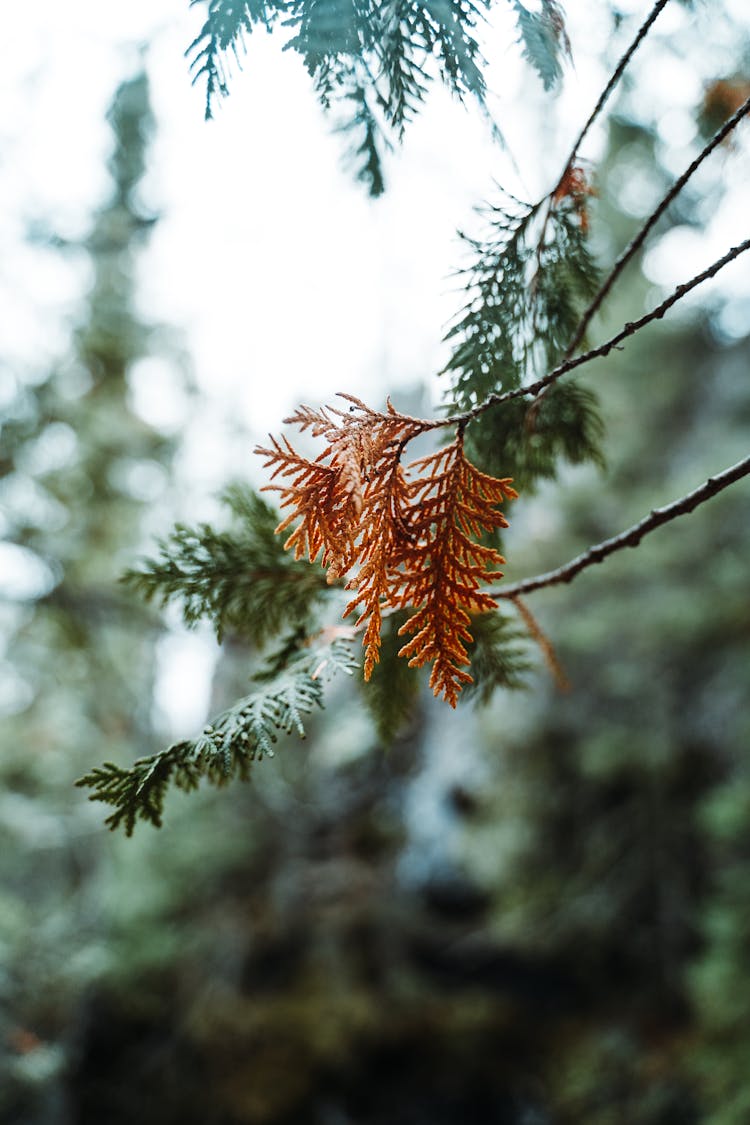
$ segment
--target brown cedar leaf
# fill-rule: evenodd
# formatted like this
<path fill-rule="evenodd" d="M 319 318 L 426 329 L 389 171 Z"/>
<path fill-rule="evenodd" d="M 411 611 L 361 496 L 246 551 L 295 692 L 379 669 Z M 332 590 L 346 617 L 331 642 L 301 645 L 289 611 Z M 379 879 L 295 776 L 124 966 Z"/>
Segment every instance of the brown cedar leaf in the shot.
<path fill-rule="evenodd" d="M 569 164 L 552 195 L 551 200 L 553 206 L 558 206 L 564 202 L 569 200 L 573 210 L 578 217 L 581 228 L 585 234 L 589 230 L 588 198 L 597 194 L 596 189 L 589 183 L 583 167 Z"/>
<path fill-rule="evenodd" d="M 369 679 L 378 660 L 383 610 L 410 607 L 417 610 L 399 632 L 416 634 L 400 650 L 414 668 L 433 661 L 430 686 L 454 707 L 462 686 L 472 680 L 466 670 L 469 614 L 496 608 L 496 600 L 479 590 L 479 583 L 500 576 L 493 567 L 504 561 L 496 550 L 479 542 L 485 532 L 508 525 L 497 505 L 516 494 L 508 479 L 498 480 L 474 468 L 464 457 L 462 434 L 448 447 L 412 463 L 419 476 L 410 482 L 399 463 L 405 447 L 415 436 L 442 424 L 399 414 L 388 400 L 386 413 L 375 412 L 354 396 L 344 395 L 350 409 L 301 407 L 286 420 L 326 440 L 327 446 L 314 462 L 299 455 L 285 438 L 257 451 L 283 482 L 264 487 L 281 492 L 281 505 L 292 509 L 277 528 L 278 533 L 300 520 L 285 544 L 299 558 L 306 554 L 313 562 L 320 553 L 330 581 L 355 569 L 346 586 L 357 592 L 344 610 L 344 618 L 360 607 L 355 627 L 365 625 L 363 644 L 365 648 L 364 678 Z"/>
<path fill-rule="evenodd" d="M 729 78 L 718 79 L 712 82 L 706 87 L 700 113 L 701 123 L 707 130 L 713 132 L 719 129 L 742 105 L 750 95 L 750 78 L 746 75 L 736 75 Z M 733 143 L 728 136 L 724 143 Z"/>
<path fill-rule="evenodd" d="M 402 568 L 398 605 L 419 607 L 398 632 L 415 634 L 398 653 L 409 659 L 410 666 L 419 667 L 431 661 L 430 687 L 454 707 L 462 687 L 473 679 L 462 667 L 470 663 L 465 645 L 473 640 L 469 630 L 470 614 L 497 608 L 497 601 L 479 589 L 479 583 L 503 576 L 493 568 L 505 561 L 496 549 L 478 542 L 484 532 L 509 525 L 497 506 L 504 500 L 517 497 L 509 478 L 497 479 L 477 470 L 464 456 L 462 433 L 451 445 L 412 464 L 425 475 L 412 484 L 414 542 Z"/>
<path fill-rule="evenodd" d="M 286 439 L 282 438 L 283 445 L 271 436 L 272 449 L 257 447 L 256 452 L 266 457 L 265 467 L 275 466 L 271 479 L 278 477 L 290 478 L 289 483 L 266 485 L 265 490 L 281 492 L 281 507 L 292 506 L 293 510 L 276 528 L 277 533 L 283 532 L 300 516 L 301 521 L 283 545 L 286 549 L 293 548 L 295 560 L 301 558 L 306 554 L 312 563 L 322 551 L 322 565 L 329 568 L 329 576 L 331 580 L 347 568 L 354 556 L 354 544 L 359 513 L 350 493 L 341 490 L 339 476 L 332 466 L 324 464 L 320 458 L 313 462 L 299 455 Z"/>
<path fill-rule="evenodd" d="M 410 545 L 413 536 L 409 524 L 411 492 L 395 450 L 392 464 L 366 485 L 360 549 L 361 570 L 348 582 L 348 588 L 358 590 L 357 594 L 345 608 L 344 618 L 360 604 L 364 604 L 355 624 L 359 626 L 367 621 L 363 642 L 365 649 L 364 677 L 366 681 L 370 679 L 374 666 L 379 660 L 382 607 L 398 605 L 398 585 L 401 579 L 400 564 Z"/>

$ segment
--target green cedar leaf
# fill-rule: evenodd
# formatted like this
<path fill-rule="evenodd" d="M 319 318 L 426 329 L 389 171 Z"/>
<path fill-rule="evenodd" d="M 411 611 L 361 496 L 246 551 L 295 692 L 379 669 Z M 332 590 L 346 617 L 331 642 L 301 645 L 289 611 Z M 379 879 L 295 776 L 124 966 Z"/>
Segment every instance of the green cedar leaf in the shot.
<path fill-rule="evenodd" d="M 191 7 L 207 2 L 208 11 L 202 28 L 185 53 L 189 61 L 193 85 L 204 77 L 206 82 L 205 118 L 212 119 L 215 99 L 228 95 L 228 76 L 227 56 L 230 51 L 238 65 L 245 50 L 245 35 L 251 32 L 255 24 L 261 23 L 269 29 L 277 17 L 285 8 L 284 0 L 232 0 L 191 0 Z"/>
<path fill-rule="evenodd" d="M 326 596 L 327 586 L 323 572 L 291 557 L 274 531 L 280 517 L 275 509 L 249 487 L 235 485 L 224 493 L 223 500 L 234 517 L 234 525 L 229 531 L 217 531 L 205 523 L 193 529 L 179 524 L 167 539 L 160 543 L 158 557 L 145 560 L 140 568 L 127 571 L 122 580 L 147 599 L 164 605 L 172 601 L 180 604 L 184 620 L 190 627 L 205 617 L 213 623 L 219 642 L 228 628 L 259 646 L 285 626 L 308 621 L 316 603 Z"/>
<path fill-rule="evenodd" d="M 419 695 L 422 678 L 398 653 L 404 642 L 398 631 L 409 615 L 402 611 L 384 618 L 381 635 L 380 661 L 375 665 L 369 682 L 365 683 L 360 679 L 363 700 L 372 718 L 378 735 L 387 747 L 414 715 Z"/>
<path fill-rule="evenodd" d="M 416 116 L 417 111 L 426 96 L 431 77 L 426 68 L 427 57 L 425 48 L 432 40 L 432 35 L 422 25 L 418 5 L 408 4 L 398 0 L 391 0 L 382 6 L 380 16 L 380 31 L 377 51 L 385 84 L 388 92 L 385 99 L 387 116 L 394 128 L 399 140 L 403 139 L 406 124 Z"/>
<path fill-rule="evenodd" d="M 472 261 L 462 274 L 468 299 L 445 339 L 453 344 L 453 353 L 442 372 L 452 377 L 454 405 L 459 410 L 471 409 L 494 392 L 513 390 L 547 372 L 560 359 L 577 326 L 583 309 L 596 291 L 600 275 L 589 250 L 579 202 L 572 198 L 530 206 L 506 194 L 499 203 L 487 209 L 488 231 L 484 239 L 465 239 L 470 248 Z"/>
<path fill-rule="evenodd" d="M 306 0 L 290 4 L 285 26 L 296 28 L 296 33 L 285 45 L 285 50 L 293 49 L 301 55 L 308 71 L 314 79 L 322 69 L 335 60 L 344 61 L 351 70 L 355 59 L 362 59 L 371 42 L 375 27 L 373 9 L 367 4 L 359 4 L 351 0 Z"/>
<path fill-rule="evenodd" d="M 453 346 L 453 353 L 443 372 L 452 376 L 454 401 L 459 409 L 471 409 L 494 391 L 516 389 L 522 381 L 528 366 L 529 336 L 527 328 L 529 301 L 528 272 L 533 250 L 529 243 L 528 235 L 539 209 L 506 195 L 499 204 L 486 208 L 489 231 L 483 241 L 461 236 L 470 251 L 472 262 L 461 274 L 469 299 L 445 337 Z"/>
<path fill-rule="evenodd" d="M 186 51 L 194 83 L 206 80 L 206 119 L 212 117 L 217 99 L 228 95 L 231 57 L 240 66 L 247 36 L 258 23 L 270 30 L 279 20 L 293 32 L 283 48 L 295 50 L 301 57 L 325 110 L 332 112 L 340 130 L 355 133 L 356 174 L 374 196 L 382 192 L 384 184 L 380 163 L 383 151 L 403 137 L 405 126 L 417 113 L 426 96 L 432 78 L 437 75 L 460 101 L 473 97 L 490 124 L 494 138 L 503 141 L 499 130 L 492 120 L 486 102 L 485 64 L 475 32 L 489 10 L 489 0 L 191 0 L 191 5 L 205 4 L 208 12 L 200 31 Z M 517 7 L 524 52 L 536 68 L 550 69 L 556 38 L 565 39 L 555 0 L 543 0 L 543 14 L 533 16 L 520 3 Z"/>
<path fill-rule="evenodd" d="M 470 0 L 427 0 L 422 9 L 425 38 L 438 58 L 442 77 L 446 84 L 460 99 L 469 94 L 473 95 L 480 103 L 484 102 L 486 87 L 482 67 L 486 64 L 473 33 L 474 29 L 483 18 L 487 4 L 476 5 Z"/>
<path fill-rule="evenodd" d="M 603 468 L 604 459 L 601 447 L 604 429 L 595 393 L 572 380 L 557 382 L 536 400 L 514 399 L 484 413 L 468 427 L 465 440 L 468 455 L 492 475 L 510 475 L 520 493 L 527 493 L 541 480 L 555 478 L 560 460 L 573 464 L 591 462 Z"/>
<path fill-rule="evenodd" d="M 472 699 L 484 704 L 489 702 L 496 689 L 503 688 L 516 690 L 524 687 L 524 676 L 532 666 L 519 642 L 524 638 L 524 633 L 518 629 L 513 618 L 505 616 L 500 610 L 471 616 L 470 629 L 474 642 L 468 646 L 473 682 L 465 687 L 461 697 L 464 701 Z"/>
<path fill-rule="evenodd" d="M 115 809 L 104 821 L 111 830 L 122 827 L 131 836 L 138 819 L 161 827 L 164 800 L 170 784 L 185 791 L 195 790 L 203 779 L 216 786 L 224 786 L 234 779 L 248 780 L 253 762 L 272 755 L 279 733 L 296 733 L 304 739 L 303 717 L 323 704 L 324 683 L 336 672 L 351 674 L 357 665 L 348 642 L 336 638 L 331 644 L 300 648 L 272 677 L 255 677 L 263 685 L 237 702 L 206 727 L 196 739 L 179 742 L 154 755 L 136 760 L 129 769 L 107 761 L 77 781 L 77 786 L 93 789 L 89 799 L 110 804 Z"/>
<path fill-rule="evenodd" d="M 560 5 L 553 0 L 542 0 L 542 9 L 538 13 L 530 11 L 520 0 L 512 0 L 523 47 L 523 54 L 537 72 L 546 90 L 551 90 L 559 81 L 562 75 L 562 57 L 570 54 L 569 42 L 565 30 L 563 15 Z"/>
<path fill-rule="evenodd" d="M 383 127 L 368 100 L 367 91 L 365 85 L 355 85 L 345 96 L 337 131 L 350 137 L 349 159 L 354 167 L 356 180 L 365 185 L 371 197 L 376 198 L 383 194 L 385 187 L 382 159 L 383 152 L 391 147 Z"/>

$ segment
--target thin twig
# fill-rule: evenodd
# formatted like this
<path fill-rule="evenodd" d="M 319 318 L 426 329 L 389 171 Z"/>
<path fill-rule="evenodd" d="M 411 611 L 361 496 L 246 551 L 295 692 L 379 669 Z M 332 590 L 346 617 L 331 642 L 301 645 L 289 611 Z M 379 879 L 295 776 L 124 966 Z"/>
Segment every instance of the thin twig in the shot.
<path fill-rule="evenodd" d="M 537 642 L 545 662 L 553 677 L 559 691 L 568 692 L 572 686 L 562 666 L 552 643 L 544 632 L 533 614 L 525 602 L 518 594 L 511 598 L 531 637 Z"/>
<path fill-rule="evenodd" d="M 585 311 L 565 352 L 563 360 L 569 359 L 583 339 L 591 321 L 610 291 L 614 283 L 628 263 L 642 246 L 649 233 L 701 164 L 726 138 L 750 111 L 750 97 L 717 132 L 670 189 L 647 220 L 642 228 L 618 258 L 604 282 L 592 301 Z"/>
<path fill-rule="evenodd" d="M 557 185 L 550 194 L 553 195 L 561 185 L 569 169 L 573 164 L 582 143 L 619 81 L 633 56 L 658 16 L 669 0 L 657 0 L 650 14 L 637 33 L 634 39 L 620 60 L 610 79 L 586 122 L 582 128 L 574 144 Z"/>
<path fill-rule="evenodd" d="M 648 33 L 651 27 L 668 0 L 658 0 L 649 16 L 638 32 L 635 38 L 617 65 L 594 108 L 577 137 L 557 182 L 550 192 L 537 205 L 535 210 L 539 209 L 546 200 L 547 208 L 537 243 L 537 260 L 539 260 L 545 242 L 547 226 L 558 192 L 562 189 L 567 177 L 573 166 L 579 149 L 589 130 L 600 113 L 623 74 L 632 57 Z M 567 352 L 564 358 L 568 358 Z"/>
<path fill-rule="evenodd" d="M 510 584 L 503 589 L 487 591 L 492 597 L 516 601 L 520 596 L 542 588 L 569 582 L 589 566 L 600 563 L 604 558 L 625 547 L 636 547 L 646 534 L 680 516 L 691 512 L 700 505 L 740 479 L 750 474 L 750 455 L 748 457 L 713 477 L 709 478 L 705 483 L 685 496 L 662 508 L 655 509 L 636 524 L 617 535 L 591 547 L 564 565 L 554 570 Z"/>
<path fill-rule="evenodd" d="M 731 249 L 704 271 L 676 288 L 672 294 L 659 305 L 636 321 L 626 323 L 622 330 L 601 345 L 562 363 L 536 382 L 507 392 L 491 394 L 474 408 L 461 414 L 454 414 L 442 421 L 443 426 L 464 424 L 483 414 L 488 409 L 519 397 L 536 396 L 567 373 L 593 360 L 607 355 L 622 342 L 653 321 L 662 318 L 668 310 L 688 293 L 705 281 L 715 276 L 721 269 L 750 248 L 750 237 Z"/>

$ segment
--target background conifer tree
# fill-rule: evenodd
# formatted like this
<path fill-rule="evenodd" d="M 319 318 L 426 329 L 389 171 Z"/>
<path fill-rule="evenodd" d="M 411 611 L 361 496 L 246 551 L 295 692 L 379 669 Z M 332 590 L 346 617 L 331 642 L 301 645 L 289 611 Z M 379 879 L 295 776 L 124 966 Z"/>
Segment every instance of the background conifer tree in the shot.
<path fill-rule="evenodd" d="M 77 992 L 101 958 L 106 872 L 100 837 L 71 785 L 74 775 L 104 744 L 128 757 L 154 738 L 152 709 L 156 642 L 161 627 L 154 617 L 121 597 L 118 575 L 144 530 L 146 514 L 163 497 L 174 442 L 148 425 L 132 410 L 128 378 L 136 362 L 159 346 L 157 326 L 146 323 L 135 309 L 135 272 L 138 255 L 157 219 L 143 210 L 138 193 L 153 125 L 146 75 L 141 73 L 119 85 L 107 116 L 114 146 L 108 163 L 110 190 L 82 240 L 73 242 L 37 232 L 39 255 L 66 255 L 88 264 L 91 282 L 76 318 L 71 347 L 43 377 L 18 381 L 3 416 L 0 463 L 5 545 L 17 548 L 12 560 L 31 577 L 30 589 L 1 605 L 7 653 L 12 655 L 0 731 L 0 876 L 4 888 L 0 916 L 0 941 L 7 965 L 0 1019 L 0 1118 L 6 1121 L 56 1121 L 65 1067 L 65 1038 L 74 1015 Z"/>

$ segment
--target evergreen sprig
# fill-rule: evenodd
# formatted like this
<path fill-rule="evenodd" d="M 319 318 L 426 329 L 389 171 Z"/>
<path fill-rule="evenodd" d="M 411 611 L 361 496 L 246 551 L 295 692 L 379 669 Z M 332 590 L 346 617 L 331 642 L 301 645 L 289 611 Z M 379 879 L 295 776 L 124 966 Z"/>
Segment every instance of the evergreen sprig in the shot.
<path fill-rule="evenodd" d="M 542 0 L 541 10 L 537 12 L 531 11 L 519 0 L 512 0 L 523 48 L 523 54 L 537 72 L 546 90 L 551 90 L 561 78 L 563 57 L 570 56 L 570 44 L 566 33 L 563 12 L 556 0 Z"/>
<path fill-rule="evenodd" d="M 527 204 L 506 193 L 500 202 L 487 208 L 489 232 L 483 240 L 471 238 L 460 231 L 460 236 L 469 249 L 473 261 L 459 273 L 469 298 L 445 337 L 453 346 L 453 352 L 443 371 L 452 377 L 452 392 L 457 407 L 467 409 L 480 402 L 496 387 L 518 387 L 526 368 L 529 343 L 526 322 L 528 318 L 529 296 L 528 274 L 532 255 L 528 235 L 540 207 Z"/>
<path fill-rule="evenodd" d="M 263 0 L 208 0 L 206 17 L 199 33 L 186 50 L 193 84 L 204 78 L 206 82 L 205 116 L 207 120 L 212 119 L 216 98 L 227 96 L 229 91 L 228 82 L 229 77 L 228 56 L 232 55 L 237 65 L 241 66 L 241 58 L 245 51 L 245 38 L 257 23 L 262 23 L 268 30 L 286 7 L 285 1 Z M 190 0 L 191 8 L 207 0 Z"/>
<path fill-rule="evenodd" d="M 390 119 L 399 138 L 403 137 L 406 124 L 415 116 L 427 93 L 430 77 L 418 55 L 425 41 L 417 19 L 417 9 L 401 0 L 388 0 L 381 8 L 381 56 L 384 78 L 390 97 L 388 110 Z"/>
<path fill-rule="evenodd" d="M 530 206 L 507 194 L 488 210 L 488 234 L 482 239 L 466 239 L 474 261 L 462 272 L 469 299 L 445 338 L 453 344 L 453 352 L 443 372 L 452 378 L 452 409 L 471 410 L 494 394 L 516 391 L 560 359 L 580 321 L 582 311 L 597 289 L 600 274 L 587 246 L 586 186 L 578 173 L 563 192 Z M 467 430 L 467 449 L 489 471 L 506 471 L 522 489 L 542 478 L 554 476 L 560 457 L 576 464 L 589 459 L 601 464 L 602 427 L 593 392 L 570 383 L 556 396 L 545 396 L 530 407 L 512 401 L 505 410 L 482 413 Z"/>
<path fill-rule="evenodd" d="M 374 666 L 369 683 L 361 679 L 361 696 L 373 722 L 377 734 L 386 746 L 390 746 L 395 738 L 414 717 L 422 680 L 399 655 L 404 639 L 398 632 L 408 618 L 404 611 L 398 611 L 384 619 L 381 632 L 381 644 L 378 663 Z"/>
<path fill-rule="evenodd" d="M 253 763 L 273 754 L 273 746 L 281 733 L 297 733 L 300 738 L 306 737 L 302 717 L 323 705 L 324 683 L 338 672 L 351 674 L 357 666 L 350 642 L 338 637 L 331 642 L 297 649 L 292 656 L 286 650 L 282 661 L 272 657 L 268 666 L 255 677 L 257 689 L 238 701 L 207 726 L 195 740 L 182 740 L 151 756 L 137 759 L 129 769 L 107 761 L 77 781 L 77 786 L 91 789 L 90 799 L 115 807 L 105 822 L 112 831 L 122 826 L 127 836 L 131 835 L 138 820 L 161 827 L 164 801 L 170 785 L 187 792 L 197 789 L 202 779 L 220 788 L 234 779 L 248 780 Z"/>
<path fill-rule="evenodd" d="M 356 72 L 347 69 L 337 92 L 338 102 L 336 131 L 348 139 L 347 160 L 353 168 L 355 179 L 364 185 L 373 198 L 379 197 L 385 190 L 383 155 L 392 149 L 387 123 L 383 117 L 381 100 L 368 81 L 360 79 Z"/>
<path fill-rule="evenodd" d="M 464 695 L 466 700 L 474 700 L 487 705 L 497 689 L 519 690 L 524 686 L 524 676 L 532 666 L 522 644 L 525 634 L 517 628 L 512 618 L 497 612 L 472 615 L 470 629 L 473 639 L 469 647 L 472 670 L 473 682 L 466 687 Z"/>
<path fill-rule="evenodd" d="M 476 702 L 487 704 L 497 689 L 517 690 L 524 686 L 524 677 L 532 666 L 523 643 L 527 635 L 516 626 L 513 618 L 499 611 L 471 615 L 469 629 L 473 640 L 467 644 L 471 665 L 473 683 L 466 684 L 461 697 L 462 702 Z M 380 659 L 373 672 L 369 683 L 362 682 L 362 699 L 370 714 L 378 735 L 386 746 L 414 719 L 423 680 L 398 656 L 403 642 L 399 632 L 408 617 L 403 611 L 397 611 L 384 619 L 381 637 Z"/>
<path fill-rule="evenodd" d="M 508 470 L 521 493 L 528 494 L 540 480 L 555 478 L 561 460 L 575 465 L 591 462 L 601 468 L 606 467 L 601 445 L 605 427 L 598 408 L 598 399 L 594 392 L 577 382 L 558 383 L 544 395 L 531 403 L 520 398 L 511 400 L 502 408 L 482 415 L 466 432 L 466 445 L 471 457 L 493 474 Z"/>
<path fill-rule="evenodd" d="M 229 92 L 229 56 L 240 65 L 247 35 L 260 23 L 270 31 L 279 20 L 294 32 L 284 47 L 300 54 L 324 110 L 332 112 L 337 129 L 352 136 L 350 151 L 356 159 L 356 175 L 375 197 L 385 189 L 381 155 L 396 141 L 402 139 L 407 123 L 415 117 L 425 99 L 433 77 L 438 76 L 460 101 L 473 97 L 487 117 L 485 63 L 476 34 L 493 0 L 191 0 L 191 4 L 207 4 L 206 20 L 187 51 L 193 83 L 206 79 L 206 118 L 212 118 L 216 101 Z M 561 58 L 570 50 L 557 0 L 543 0 L 541 11 L 532 13 L 520 0 L 513 0 L 523 52 L 549 90 L 561 73 Z"/>
<path fill-rule="evenodd" d="M 562 354 L 578 324 L 583 307 L 597 290 L 599 272 L 587 245 L 587 221 L 581 209 L 580 195 L 563 198 L 558 202 L 550 197 L 533 206 L 505 193 L 499 202 L 485 209 L 489 229 L 482 240 L 461 235 L 471 252 L 472 262 L 459 273 L 469 298 L 445 337 L 455 349 L 443 371 L 453 378 L 452 394 L 458 409 L 470 409 L 492 393 L 519 388 L 537 371 L 549 369 Z"/>
<path fill-rule="evenodd" d="M 277 511 L 249 487 L 234 485 L 226 490 L 222 499 L 234 518 L 230 530 L 218 531 L 204 523 L 195 528 L 177 525 L 169 537 L 159 543 L 159 554 L 125 573 L 122 580 L 148 600 L 164 605 L 172 601 L 180 604 L 184 621 L 191 627 L 204 617 L 212 622 L 220 642 L 227 629 L 260 646 L 283 628 L 309 622 L 316 603 L 325 597 L 328 588 L 323 573 L 296 561 L 285 551 L 275 532 L 279 517 Z"/>
<path fill-rule="evenodd" d="M 486 112 L 483 61 L 473 32 L 483 10 L 471 0 L 432 0 L 428 3 L 405 0 L 299 0 L 291 4 L 285 24 L 296 31 L 285 47 L 301 54 L 323 108 L 331 113 L 338 131 L 350 137 L 349 151 L 357 179 L 366 184 L 372 197 L 380 195 L 385 187 L 381 157 L 402 137 L 407 123 L 415 116 L 425 97 L 435 69 L 451 91 L 460 99 L 473 95 Z"/>

